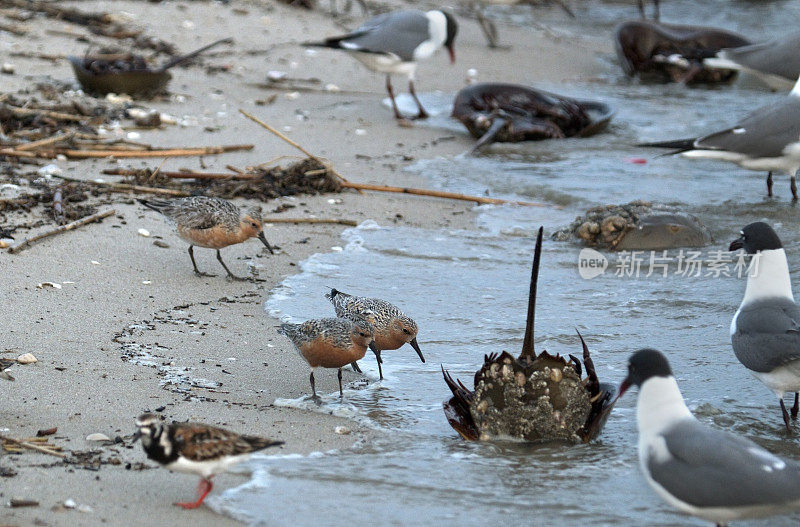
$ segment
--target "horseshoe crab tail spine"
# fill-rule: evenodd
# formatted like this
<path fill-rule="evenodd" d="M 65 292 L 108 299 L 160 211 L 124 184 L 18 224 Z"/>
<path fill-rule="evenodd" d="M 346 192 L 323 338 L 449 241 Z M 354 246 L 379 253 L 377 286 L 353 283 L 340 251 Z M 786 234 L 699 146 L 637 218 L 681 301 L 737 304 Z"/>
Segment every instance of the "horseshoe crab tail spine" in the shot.
<path fill-rule="evenodd" d="M 509 119 L 500 116 L 496 117 L 491 126 L 486 132 L 475 144 L 469 152 L 470 155 L 474 153 L 485 145 L 493 141 L 495 137 L 506 125 L 509 121 Z"/>
<path fill-rule="evenodd" d="M 532 362 L 535 357 L 534 340 L 535 306 L 536 302 L 537 287 L 543 235 L 543 227 L 539 227 L 535 248 L 530 286 L 526 328 L 522 349 L 519 359 L 525 358 Z"/>

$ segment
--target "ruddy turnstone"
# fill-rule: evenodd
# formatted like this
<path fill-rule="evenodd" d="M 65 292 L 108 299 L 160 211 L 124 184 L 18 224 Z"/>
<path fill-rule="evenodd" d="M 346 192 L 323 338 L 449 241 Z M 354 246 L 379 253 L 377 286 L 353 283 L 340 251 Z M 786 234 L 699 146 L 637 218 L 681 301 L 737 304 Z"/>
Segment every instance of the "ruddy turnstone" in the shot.
<path fill-rule="evenodd" d="M 260 206 L 243 210 L 228 201 L 218 198 L 198 196 L 169 200 L 137 200 L 143 205 L 164 215 L 175 224 L 179 236 L 190 244 L 188 251 L 196 274 L 200 276 L 216 276 L 199 271 L 194 258 L 193 251 L 194 246 L 216 249 L 217 258 L 231 279 L 238 280 L 246 280 L 233 274 L 221 258 L 220 249 L 231 245 L 240 243 L 254 237 L 258 237 L 272 254 L 274 253 L 263 232 Z"/>
<path fill-rule="evenodd" d="M 324 318 L 311 320 L 298 324 L 285 323 L 280 326 L 279 332 L 290 339 L 300 354 L 311 367 L 310 380 L 313 400 L 319 400 L 315 388 L 314 370 L 318 367 L 338 369 L 338 376 L 340 397 L 343 397 L 341 367 L 363 358 L 369 345 L 373 339 L 373 327 L 365 321 L 355 321 L 345 318 Z"/>
<path fill-rule="evenodd" d="M 256 436 L 243 435 L 206 424 L 189 422 L 166 424 L 155 414 L 145 413 L 136 419 L 137 430 L 134 435 L 134 442 L 140 438 L 148 458 L 153 460 L 173 471 L 199 475 L 201 479 L 197 490 L 198 496 L 196 502 L 182 502 L 174 504 L 185 509 L 193 509 L 200 506 L 213 487 L 211 479 L 216 475 L 249 458 L 251 454 L 269 447 L 280 445 L 284 442 Z"/>
<path fill-rule="evenodd" d="M 364 319 L 374 327 L 374 340 L 369 346 L 375 355 L 378 364 L 380 380 L 383 380 L 381 352 L 385 350 L 394 350 L 398 349 L 407 343 L 411 345 L 424 364 L 425 360 L 417 341 L 418 327 L 414 320 L 406 315 L 394 305 L 381 299 L 360 297 L 350 295 L 333 288 L 330 293 L 325 295 L 333 304 L 338 317 L 357 319 Z"/>

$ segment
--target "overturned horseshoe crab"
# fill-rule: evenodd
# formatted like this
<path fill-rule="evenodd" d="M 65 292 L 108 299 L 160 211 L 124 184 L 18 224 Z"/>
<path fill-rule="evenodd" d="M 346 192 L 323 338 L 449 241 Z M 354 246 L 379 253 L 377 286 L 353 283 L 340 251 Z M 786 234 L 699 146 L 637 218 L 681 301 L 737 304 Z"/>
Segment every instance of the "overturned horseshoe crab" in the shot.
<path fill-rule="evenodd" d="M 166 70 L 191 59 L 205 51 L 220 44 L 233 42 L 233 38 L 226 38 L 207 45 L 190 53 L 173 58 L 157 69 L 150 69 L 144 57 L 133 54 L 105 54 L 87 55 L 83 57 L 71 56 L 67 57 L 81 86 L 86 92 L 103 95 L 110 93 L 136 95 L 151 95 L 164 90 L 171 78 L 171 74 Z"/>
<path fill-rule="evenodd" d="M 464 88 L 456 95 L 451 116 L 460 121 L 477 140 L 471 153 L 491 142 L 511 142 L 593 135 L 604 129 L 613 116 L 613 111 L 609 106 L 599 102 L 578 100 L 520 85 L 501 83 L 479 83 Z"/>
<path fill-rule="evenodd" d="M 715 56 L 718 51 L 724 48 L 733 48 L 751 44 L 746 38 L 727 30 L 698 26 L 667 25 L 645 20 L 626 21 L 616 28 L 615 37 L 616 50 L 624 71 L 630 77 L 638 75 L 641 79 L 665 82 L 700 83 L 723 83 L 732 81 L 736 77 L 737 71 L 733 69 L 717 69 L 705 67 L 702 60 Z"/>
<path fill-rule="evenodd" d="M 598 436 L 602 430 L 614 404 L 615 387 L 610 384 L 600 384 L 586 343 L 579 334 L 583 347 L 583 363 L 575 356 L 569 354 L 569 359 L 543 351 L 536 355 L 533 342 L 536 292 L 543 231 L 540 227 L 537 239 L 531 279 L 526 330 L 521 354 L 515 358 L 506 351 L 485 356 L 484 364 L 475 374 L 473 392 L 460 381 L 454 380 L 442 366 L 444 379 L 453 396 L 443 403 L 445 415 L 453 428 L 466 440 L 482 440 L 507 437 L 536 442 L 553 441 L 588 442 Z M 584 379 L 580 378 L 584 367 L 588 376 Z"/>

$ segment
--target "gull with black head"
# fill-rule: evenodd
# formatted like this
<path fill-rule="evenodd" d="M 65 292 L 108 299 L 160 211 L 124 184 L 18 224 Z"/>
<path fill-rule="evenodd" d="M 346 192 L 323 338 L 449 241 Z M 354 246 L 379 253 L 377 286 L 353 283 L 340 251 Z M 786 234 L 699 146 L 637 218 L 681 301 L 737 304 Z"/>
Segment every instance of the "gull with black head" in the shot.
<path fill-rule="evenodd" d="M 459 27 L 452 13 L 438 9 L 425 12 L 418 10 L 402 10 L 385 13 L 372 18 L 350 33 L 341 36 L 331 37 L 319 42 L 306 42 L 302 45 L 339 49 L 347 52 L 371 70 L 386 74 L 386 88 L 390 98 L 396 119 L 403 121 L 405 118 L 401 115 L 397 106 L 391 81 L 391 74 L 405 74 L 409 80 L 409 91 L 418 108 L 417 119 L 425 118 L 429 115 L 422 106 L 415 92 L 414 81 L 418 61 L 429 58 L 443 47 L 447 48 L 451 62 L 455 63 L 454 42 Z"/>
<path fill-rule="evenodd" d="M 795 393 L 794 405 L 791 411 L 792 417 L 796 419 L 800 408 L 798 399 L 800 390 L 800 308 L 794 301 L 787 259 L 780 239 L 771 226 L 763 222 L 754 222 L 743 228 L 739 237 L 730 244 L 730 251 L 744 249 L 747 254 L 753 255 L 748 272 L 747 283 L 743 299 L 731 323 L 730 331 L 734 352 L 737 358 L 755 377 L 766 385 L 779 399 L 785 426 L 791 432 L 789 416 L 783 398 L 786 393 Z"/>
<path fill-rule="evenodd" d="M 637 419 L 639 434 L 638 446 L 640 467 L 648 483 L 663 500 L 684 513 L 722 525 L 734 520 L 765 517 L 784 513 L 800 508 L 800 464 L 779 458 L 751 441 L 701 424 L 687 407 L 665 356 L 654 349 L 644 349 L 634 353 L 629 359 L 627 376 L 620 387 L 620 396 L 631 386 L 638 386 Z"/>

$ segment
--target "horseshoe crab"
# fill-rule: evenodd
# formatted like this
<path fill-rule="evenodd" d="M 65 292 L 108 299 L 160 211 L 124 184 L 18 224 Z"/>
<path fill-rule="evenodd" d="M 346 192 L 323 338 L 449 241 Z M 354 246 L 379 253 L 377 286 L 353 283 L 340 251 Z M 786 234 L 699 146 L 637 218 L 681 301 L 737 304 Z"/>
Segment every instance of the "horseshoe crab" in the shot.
<path fill-rule="evenodd" d="M 130 53 L 120 54 L 98 54 L 81 57 L 71 56 L 67 57 L 73 68 L 76 78 L 86 92 L 103 95 L 110 93 L 136 95 L 150 95 L 163 91 L 171 78 L 171 74 L 166 70 L 191 59 L 211 48 L 223 43 L 233 43 L 233 38 L 226 38 L 205 46 L 190 53 L 173 58 L 157 69 L 150 69 L 144 57 Z"/>
<path fill-rule="evenodd" d="M 721 29 L 698 26 L 669 25 L 647 20 L 635 20 L 622 23 L 615 31 L 616 50 L 624 71 L 630 77 L 638 75 L 641 79 L 665 82 L 698 83 L 723 83 L 732 81 L 737 74 L 737 70 L 706 68 L 703 63 L 704 59 L 715 56 L 718 51 L 724 48 L 733 48 L 751 44 L 746 38 L 733 32 Z"/>
<path fill-rule="evenodd" d="M 526 329 L 521 353 L 518 358 L 505 351 L 484 356 L 484 365 L 475 373 L 473 392 L 459 380 L 455 380 L 442 366 L 443 377 L 453 396 L 442 404 L 449 423 L 466 440 L 482 440 L 507 437 L 536 442 L 553 441 L 588 442 L 599 435 L 613 407 L 616 390 L 613 385 L 599 382 L 587 345 L 578 332 L 583 348 L 583 363 L 572 354 L 569 359 L 543 351 L 537 355 L 534 349 L 534 325 L 536 292 L 543 231 L 540 227 L 537 239 L 532 269 Z M 584 367 L 588 376 L 584 379 L 580 378 Z"/>
<path fill-rule="evenodd" d="M 477 140 L 472 152 L 491 142 L 511 142 L 593 135 L 604 129 L 613 116 L 613 110 L 603 103 L 578 100 L 520 85 L 501 83 L 479 83 L 464 88 L 456 95 L 451 116 L 460 121 Z"/>
<path fill-rule="evenodd" d="M 634 201 L 626 204 L 601 206 L 589 209 L 584 216 L 579 216 L 569 225 L 553 233 L 552 239 L 560 241 L 569 241 L 575 238 L 581 239 L 586 245 L 614 250 L 659 250 L 683 247 L 701 247 L 713 242 L 711 233 L 695 216 L 674 209 L 644 201 Z"/>

